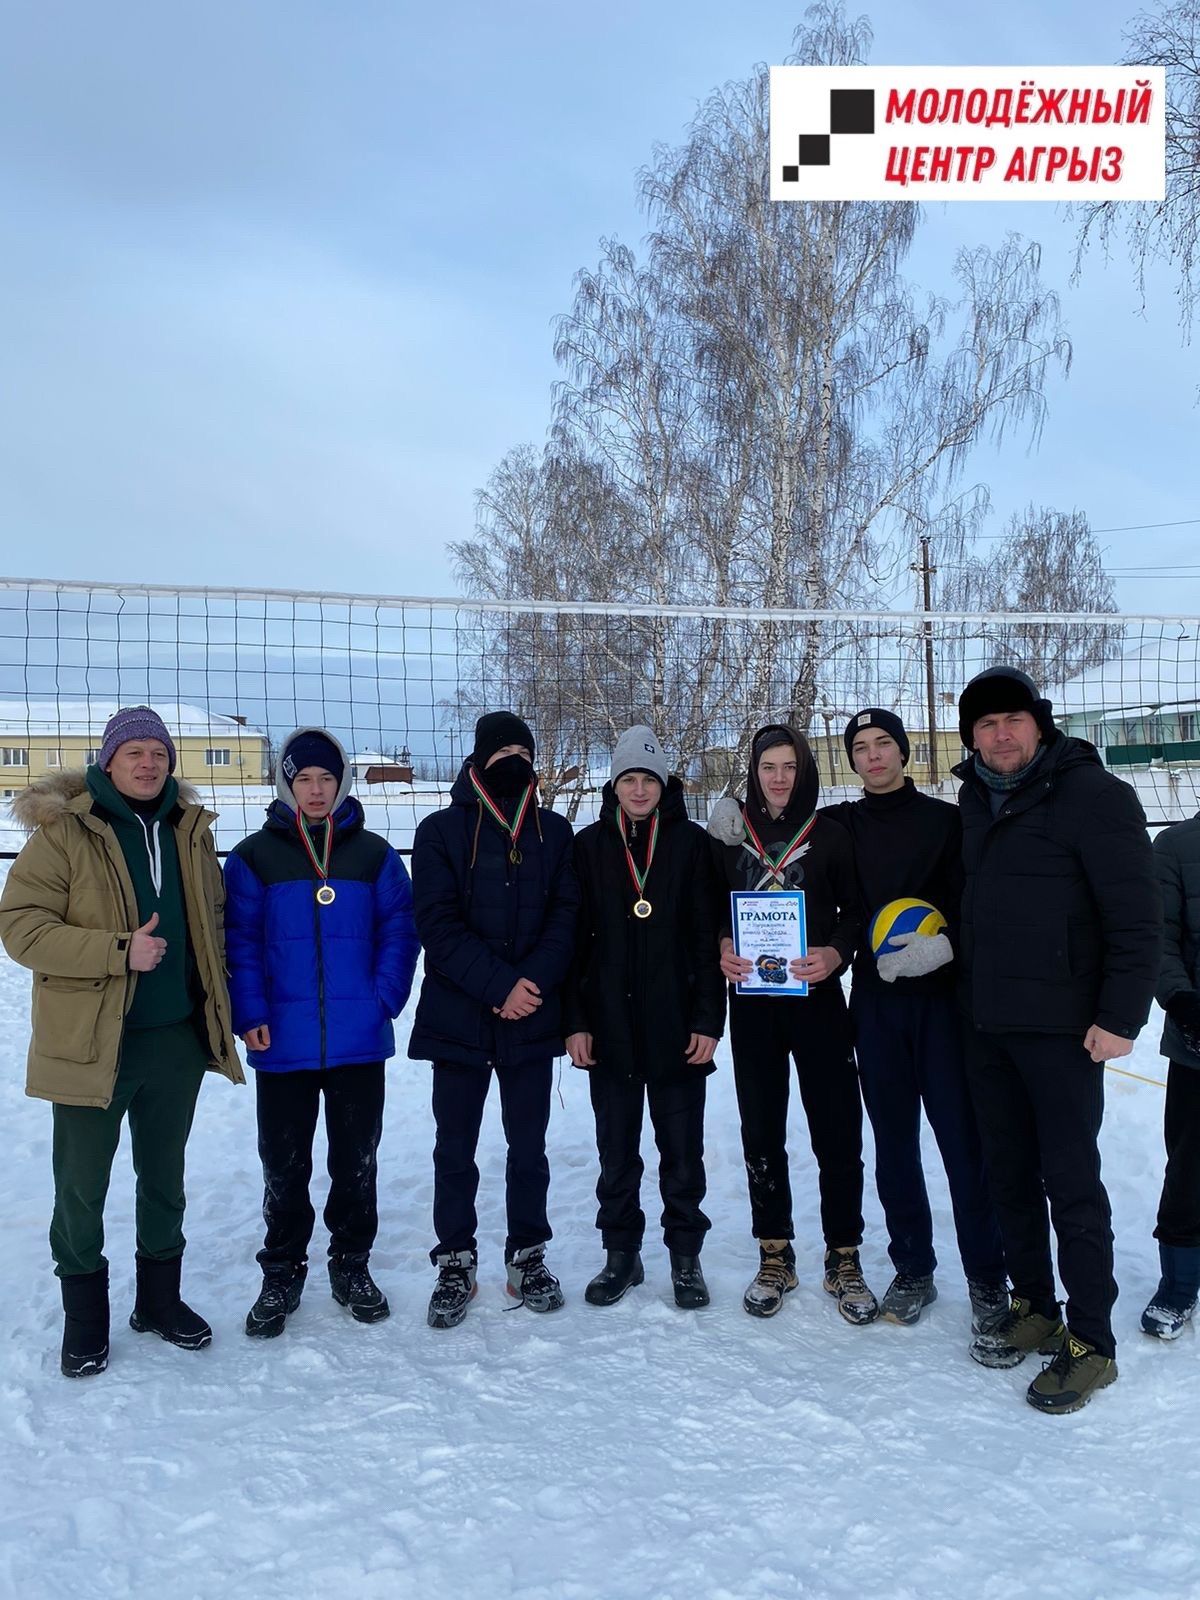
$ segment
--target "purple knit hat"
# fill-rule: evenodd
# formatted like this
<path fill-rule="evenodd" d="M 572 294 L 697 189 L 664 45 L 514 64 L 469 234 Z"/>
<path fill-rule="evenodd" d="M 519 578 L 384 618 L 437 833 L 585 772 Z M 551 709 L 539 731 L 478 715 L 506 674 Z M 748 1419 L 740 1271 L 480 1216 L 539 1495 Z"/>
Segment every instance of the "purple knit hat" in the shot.
<path fill-rule="evenodd" d="M 163 721 L 151 707 L 144 705 L 119 709 L 106 724 L 102 744 L 97 757 L 97 765 L 105 771 L 121 745 L 136 740 L 158 739 L 166 746 L 169 758 L 168 772 L 173 774 L 177 764 L 177 752 L 173 741 Z"/>

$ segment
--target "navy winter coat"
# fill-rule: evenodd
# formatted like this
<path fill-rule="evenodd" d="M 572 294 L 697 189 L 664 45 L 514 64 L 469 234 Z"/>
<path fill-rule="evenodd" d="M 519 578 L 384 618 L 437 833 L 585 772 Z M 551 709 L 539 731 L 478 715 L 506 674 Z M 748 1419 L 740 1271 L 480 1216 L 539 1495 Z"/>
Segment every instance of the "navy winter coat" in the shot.
<path fill-rule="evenodd" d="M 337 895 L 332 905 L 320 906 L 314 897 L 319 882 L 297 831 L 294 811 L 277 799 L 269 809 L 266 826 L 239 844 L 226 860 L 225 933 L 234 1031 L 240 1035 L 265 1023 L 270 1028 L 271 1048 L 249 1055 L 253 1067 L 267 1071 L 317 1069 L 381 1061 L 396 1053 L 392 1019 L 402 1011 L 410 993 L 418 951 L 410 880 L 397 852 L 382 837 L 366 830 L 360 802 L 348 797 L 334 813 L 334 842 L 328 881 Z"/>
<path fill-rule="evenodd" d="M 563 1052 L 560 994 L 572 957 L 579 893 L 572 862 L 572 829 L 563 816 L 548 810 L 530 810 L 519 837 L 520 864 L 510 863 L 510 837 L 477 800 L 465 764 L 453 786 L 450 806 L 424 819 L 417 828 L 412 854 L 416 926 L 425 953 L 425 972 L 408 1054 L 413 1058 L 490 1067 L 544 1061 Z M 495 1014 L 519 978 L 532 980 L 541 991 L 542 1005 L 528 1018 L 506 1022 Z"/>
<path fill-rule="evenodd" d="M 1164 907 L 1164 949 L 1155 997 L 1164 1008 L 1176 995 L 1188 991 L 1200 991 L 1200 815 L 1169 827 L 1154 840 L 1153 850 Z M 1168 1015 L 1159 1049 L 1172 1061 L 1200 1070 L 1200 1054 L 1190 1050 L 1177 1024 Z"/>

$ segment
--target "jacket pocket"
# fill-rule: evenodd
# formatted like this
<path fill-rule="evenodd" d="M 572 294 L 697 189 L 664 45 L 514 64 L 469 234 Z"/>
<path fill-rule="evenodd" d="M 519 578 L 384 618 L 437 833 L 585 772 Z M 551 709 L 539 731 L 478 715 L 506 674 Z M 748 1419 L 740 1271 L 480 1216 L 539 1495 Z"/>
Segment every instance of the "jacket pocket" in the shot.
<path fill-rule="evenodd" d="M 67 978 L 42 974 L 38 976 L 36 990 L 38 1003 L 34 1026 L 35 1047 L 39 1053 L 58 1059 L 87 1064 L 97 1061 L 99 1056 L 97 1034 L 99 1018 L 108 980 Z"/>

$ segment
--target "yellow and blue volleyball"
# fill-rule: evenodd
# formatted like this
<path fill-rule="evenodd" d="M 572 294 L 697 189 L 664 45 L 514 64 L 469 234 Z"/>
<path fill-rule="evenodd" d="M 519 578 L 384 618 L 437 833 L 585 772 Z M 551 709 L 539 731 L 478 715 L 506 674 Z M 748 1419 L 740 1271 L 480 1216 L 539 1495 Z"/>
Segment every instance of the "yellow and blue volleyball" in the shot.
<path fill-rule="evenodd" d="M 935 935 L 946 927 L 946 920 L 939 910 L 927 901 L 914 898 L 895 899 L 883 906 L 872 919 L 869 930 L 870 949 L 875 957 L 894 952 L 903 947 L 894 945 L 892 941 L 896 935 L 912 934 Z"/>

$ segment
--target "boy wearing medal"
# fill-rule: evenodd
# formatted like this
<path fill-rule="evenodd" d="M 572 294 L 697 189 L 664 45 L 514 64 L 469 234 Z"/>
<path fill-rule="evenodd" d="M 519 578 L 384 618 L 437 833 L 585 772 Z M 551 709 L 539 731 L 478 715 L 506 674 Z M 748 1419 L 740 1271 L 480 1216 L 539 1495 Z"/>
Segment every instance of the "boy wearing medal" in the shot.
<path fill-rule="evenodd" d="M 698 1257 L 709 1221 L 700 1207 L 705 1191 L 703 1127 L 707 1077 L 724 1022 L 725 998 L 717 951 L 716 880 L 704 830 L 687 818 L 680 778 L 670 776 L 657 736 L 647 727 L 637 725 L 621 736 L 615 750 L 599 819 L 575 839 L 574 859 L 582 896 L 575 958 L 564 1001 L 565 1045 L 575 1066 L 588 1069 L 600 1161 L 598 1222 L 607 1263 L 588 1285 L 584 1297 L 593 1305 L 612 1305 L 644 1277 L 640 1252 L 646 1220 L 638 1199 L 643 1168 L 640 1146 L 644 1102 L 648 1104 L 660 1160 L 662 1219 L 676 1304 L 688 1310 L 710 1302 Z"/>
<path fill-rule="evenodd" d="M 493 1071 L 498 1081 L 506 1142 L 507 1288 L 514 1300 L 539 1313 L 563 1305 L 561 1286 L 545 1265 L 545 1245 L 552 1236 L 546 1213 L 549 1172 L 545 1150 L 554 1057 L 562 1048 L 560 992 L 571 960 L 579 895 L 571 857 L 572 829 L 564 817 L 537 805 L 534 737 L 526 722 L 508 712 L 493 712 L 478 719 L 473 750 L 454 783 L 449 807 L 423 819 L 415 834 L 413 860 L 416 924 L 426 956 L 423 982 L 408 1054 L 432 1062 L 435 1142 L 432 1262 L 440 1271 L 426 1317 L 430 1326 L 445 1329 L 460 1323 L 475 1292 L 477 1260 L 477 1141 Z"/>
<path fill-rule="evenodd" d="M 730 1032 L 754 1234 L 760 1244 L 760 1269 L 744 1294 L 744 1310 L 755 1316 L 773 1316 L 797 1283 L 786 1132 L 791 1057 L 794 1062 L 819 1174 L 822 1227 L 826 1246 L 823 1288 L 836 1298 L 841 1315 L 856 1326 L 871 1322 L 879 1314 L 876 1299 L 863 1280 L 858 1253 L 863 1227 L 862 1109 L 846 1005 L 838 979 L 856 949 L 862 921 L 849 836 L 839 824 L 817 813 L 819 781 L 811 750 L 801 733 L 778 722 L 761 728 L 753 739 L 744 806 L 729 798 L 718 802 L 708 822 L 725 888 L 730 891 L 801 890 L 805 897 L 808 955 L 791 963 L 792 976 L 809 984 L 807 996 L 740 995 L 730 991 Z M 721 970 L 732 986 L 749 974 L 752 962 L 735 954 L 730 915 L 726 909 L 720 938 Z"/>
<path fill-rule="evenodd" d="M 276 770 L 277 795 L 263 828 L 235 847 L 226 864 L 226 934 L 235 1032 L 243 1037 L 255 1068 L 259 1151 L 263 1167 L 265 1242 L 258 1255 L 264 1283 L 245 1325 L 250 1337 L 277 1336 L 300 1303 L 315 1217 L 309 1197 L 313 1141 L 320 1102 L 323 1096 L 331 1186 L 323 1217 L 330 1234 L 328 1269 L 333 1298 L 362 1323 L 387 1317 L 389 1304 L 371 1277 L 368 1262 L 377 1231 L 377 1156 L 384 1102 L 384 1063 L 395 1051 L 393 1021 L 408 1000 L 418 951 L 409 878 L 398 854 L 385 839 L 365 829 L 362 806 L 350 794 L 351 774 L 342 745 L 323 728 L 300 728 L 283 743 Z"/>

